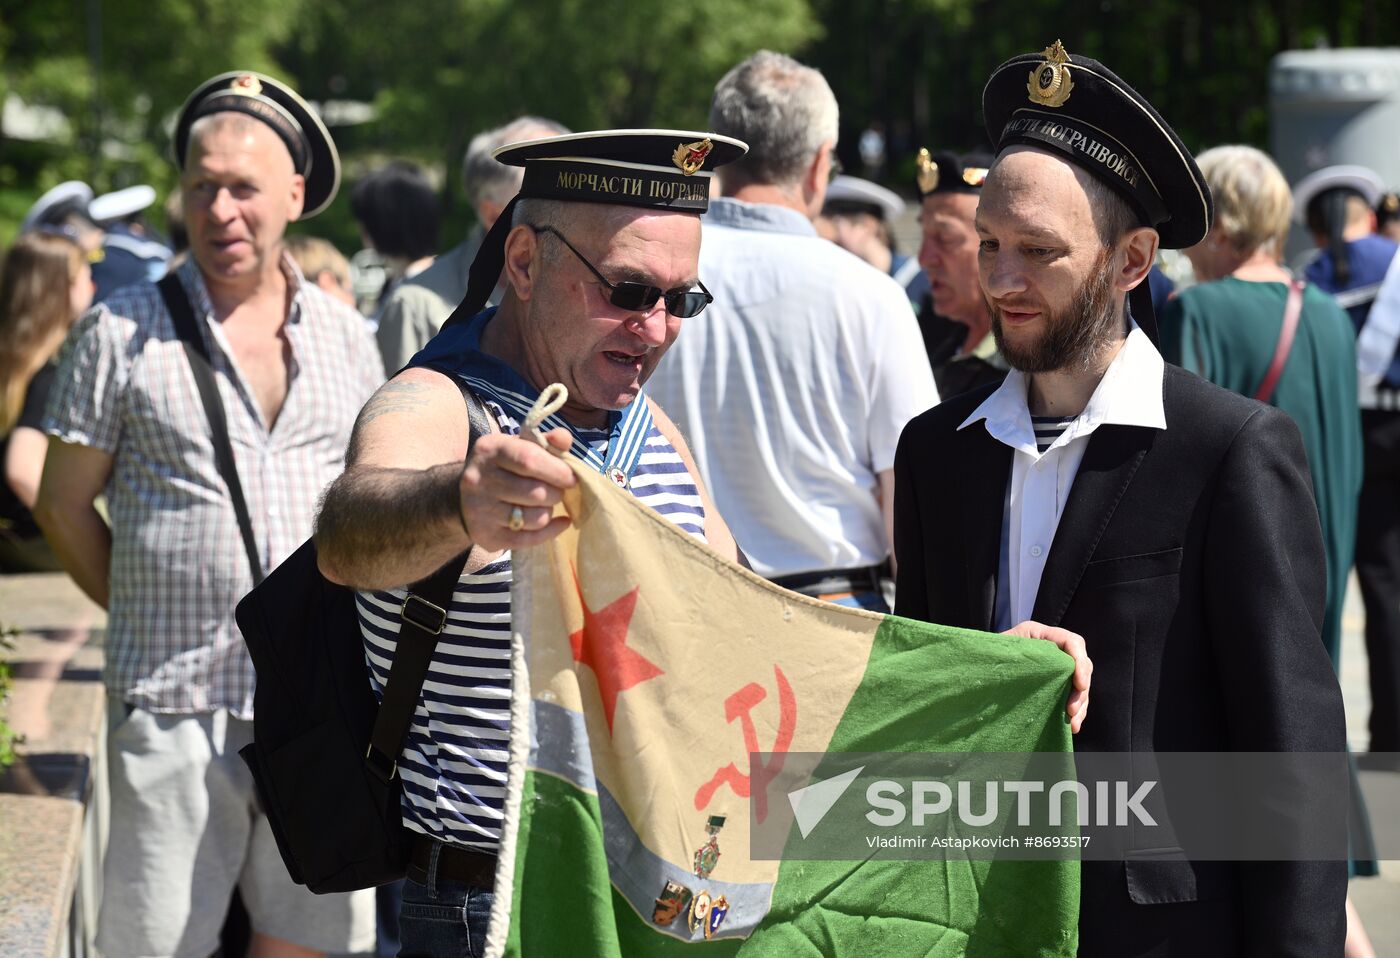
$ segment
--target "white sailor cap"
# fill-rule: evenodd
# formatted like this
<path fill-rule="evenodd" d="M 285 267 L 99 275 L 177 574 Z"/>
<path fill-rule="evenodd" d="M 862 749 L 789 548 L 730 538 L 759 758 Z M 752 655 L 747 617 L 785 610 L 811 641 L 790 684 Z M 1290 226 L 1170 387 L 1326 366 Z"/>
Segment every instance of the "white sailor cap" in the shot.
<path fill-rule="evenodd" d="M 1301 224 L 1305 223 L 1306 207 L 1319 194 L 1332 189 L 1347 189 L 1358 193 L 1371 208 L 1376 206 L 1385 190 L 1384 183 L 1374 171 L 1360 165 L 1335 165 L 1320 169 L 1303 178 L 1293 188 L 1293 213 L 1295 221 Z"/>
<path fill-rule="evenodd" d="M 824 212 L 839 213 L 848 210 L 862 210 L 870 212 L 888 222 L 893 221 L 901 215 L 906 205 L 905 201 L 894 192 L 871 181 L 849 175 L 839 175 L 830 182 L 826 194 Z"/>
<path fill-rule="evenodd" d="M 92 188 L 82 181 L 66 181 L 48 190 L 32 205 L 23 218 L 19 233 L 24 234 L 43 225 L 58 225 L 65 216 L 72 212 L 80 212 L 87 216 L 86 210 L 94 195 Z"/>
<path fill-rule="evenodd" d="M 95 198 L 88 205 L 88 216 L 97 223 L 103 224 L 123 219 L 150 207 L 155 201 L 157 194 L 153 187 L 143 184 L 104 194 Z"/>

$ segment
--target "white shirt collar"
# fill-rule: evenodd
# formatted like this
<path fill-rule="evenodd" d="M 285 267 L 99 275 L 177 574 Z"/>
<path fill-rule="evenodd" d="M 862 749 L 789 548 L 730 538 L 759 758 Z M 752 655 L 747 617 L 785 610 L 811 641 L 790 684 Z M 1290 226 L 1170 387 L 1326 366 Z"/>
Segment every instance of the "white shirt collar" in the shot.
<path fill-rule="evenodd" d="M 1111 424 L 1166 429 L 1162 392 L 1164 361 L 1148 336 L 1133 322 L 1124 344 L 1104 374 L 1084 410 L 1052 445 L 1053 449 L 1090 434 L 1100 425 Z M 1028 378 L 1024 372 L 1012 369 L 1002 384 L 957 428 L 962 429 L 984 419 L 988 433 L 998 441 L 1038 458 L 1039 453 L 1027 403 Z"/>

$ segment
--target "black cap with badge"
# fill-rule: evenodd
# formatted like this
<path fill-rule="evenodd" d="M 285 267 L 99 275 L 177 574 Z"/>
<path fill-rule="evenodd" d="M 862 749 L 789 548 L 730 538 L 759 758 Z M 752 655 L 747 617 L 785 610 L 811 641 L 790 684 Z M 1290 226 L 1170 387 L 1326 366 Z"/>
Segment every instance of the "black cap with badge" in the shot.
<path fill-rule="evenodd" d="M 979 152 L 961 155 L 946 151 L 931 152 L 925 148 L 921 148 L 917 157 L 916 183 L 922 197 L 945 193 L 980 193 L 993 160 L 991 155 Z"/>
<path fill-rule="evenodd" d="M 622 129 L 571 134 L 508 144 L 493 152 L 494 159 L 506 165 L 524 167 L 523 185 L 486 235 L 471 267 L 467 294 L 442 328 L 466 321 L 483 309 L 504 265 L 504 250 L 517 201 L 527 198 L 618 205 L 703 214 L 708 208 L 713 170 L 744 155 L 749 148 L 741 141 L 712 133 L 657 129 Z"/>
<path fill-rule="evenodd" d="M 1214 208 L 1209 188 L 1190 152 L 1152 104 L 1095 59 L 1068 54 L 1059 40 L 1040 53 L 1016 56 L 995 69 L 984 90 L 983 103 L 986 128 L 999 153 L 1021 143 L 1054 153 L 1092 174 L 1125 199 L 1143 224 L 1157 230 L 1162 248 L 1181 249 L 1200 243 L 1209 232 Z M 1132 292 L 1133 315 L 1155 341 L 1156 331 L 1145 280 Z"/>
<path fill-rule="evenodd" d="M 295 171 L 305 179 L 305 195 L 301 219 L 305 220 L 319 213 L 335 198 L 340 182 L 340 167 L 338 153 L 328 131 L 314 110 L 292 89 L 270 77 L 250 71 L 235 71 L 214 77 L 200 85 L 185 102 L 177 118 L 172 145 L 174 159 L 178 168 L 183 170 L 188 150 L 190 127 L 200 118 L 217 112 L 238 112 L 263 122 L 282 140 L 292 158 Z"/>
<path fill-rule="evenodd" d="M 1137 92 L 1096 60 L 1068 54 L 1059 41 L 1039 54 L 1026 54 L 1007 61 L 994 71 L 982 95 L 987 130 L 999 153 L 1012 145 L 1025 144 L 1055 152 L 1084 169 L 1124 197 L 1146 225 L 1158 230 L 1162 247 L 1177 249 L 1195 245 L 1205 238 L 1211 224 L 1212 202 L 1209 189 L 1190 152 L 1160 114 Z"/>

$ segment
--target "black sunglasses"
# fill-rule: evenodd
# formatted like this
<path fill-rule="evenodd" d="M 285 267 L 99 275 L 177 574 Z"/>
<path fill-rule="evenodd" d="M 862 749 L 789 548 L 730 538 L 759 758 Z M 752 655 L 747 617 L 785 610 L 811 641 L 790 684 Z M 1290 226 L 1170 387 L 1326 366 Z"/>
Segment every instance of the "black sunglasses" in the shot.
<path fill-rule="evenodd" d="M 610 292 L 609 302 L 618 308 L 630 311 L 646 311 L 653 308 L 658 299 L 664 299 L 665 308 L 668 313 L 679 318 L 688 318 L 697 315 L 713 302 L 713 297 L 702 283 L 698 283 L 700 289 L 696 291 L 676 290 L 664 291 L 654 286 L 631 282 L 612 283 L 558 231 L 548 226 L 531 226 L 538 233 L 545 233 L 555 236 L 581 261 Z"/>

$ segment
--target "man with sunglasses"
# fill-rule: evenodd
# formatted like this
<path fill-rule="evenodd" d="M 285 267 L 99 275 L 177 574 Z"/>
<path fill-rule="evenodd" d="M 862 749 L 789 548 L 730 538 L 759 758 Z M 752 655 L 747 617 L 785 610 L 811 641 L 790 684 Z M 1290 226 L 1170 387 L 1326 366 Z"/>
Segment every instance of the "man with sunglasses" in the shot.
<path fill-rule="evenodd" d="M 525 167 L 521 191 L 497 219 L 472 265 L 466 298 L 433 341 L 363 408 L 349 448 L 346 473 L 327 492 L 317 529 L 318 558 L 327 577 L 358 588 L 361 626 L 374 689 L 381 691 L 395 653 L 405 589 L 469 550 L 399 764 L 405 788 L 404 822 L 419 835 L 400 918 L 401 943 L 406 954 L 461 954 L 485 937 L 503 809 L 510 688 L 510 550 L 547 541 L 569 523 L 551 511 L 575 480 L 572 471 L 549 451 L 516 433 L 543 387 L 562 382 L 569 394 L 564 409 L 544 422 L 552 449 L 569 450 L 726 558 L 739 558 L 733 538 L 705 493 L 680 433 L 642 389 L 684 321 L 701 313 L 711 302 L 699 272 L 700 216 L 708 204 L 712 169 L 743 154 L 744 143 L 712 134 L 670 131 L 614 131 L 561 136 L 506 145 L 494 154 L 504 164 Z M 470 425 L 464 390 L 485 406 L 489 430 Z M 506 291 L 499 307 L 482 308 L 500 278 Z M 463 921 L 432 921 L 449 904 Z"/>
<path fill-rule="evenodd" d="M 718 172 L 725 198 L 714 200 L 705 221 L 700 271 L 717 302 L 687 329 L 662 364 L 650 391 L 677 422 L 691 444 L 702 479 L 735 529 L 756 572 L 788 588 L 848 605 L 885 611 L 880 579 L 891 549 L 892 469 L 898 435 L 908 420 L 939 401 L 916 319 L 900 284 L 861 259 L 820 238 L 812 222 L 822 208 L 834 162 L 839 107 L 822 74 L 787 57 L 764 50 L 738 65 L 717 85 L 710 110 L 713 129 L 750 143 L 748 155 Z"/>

